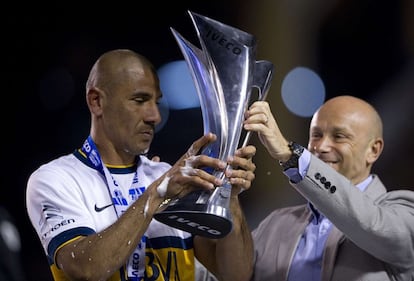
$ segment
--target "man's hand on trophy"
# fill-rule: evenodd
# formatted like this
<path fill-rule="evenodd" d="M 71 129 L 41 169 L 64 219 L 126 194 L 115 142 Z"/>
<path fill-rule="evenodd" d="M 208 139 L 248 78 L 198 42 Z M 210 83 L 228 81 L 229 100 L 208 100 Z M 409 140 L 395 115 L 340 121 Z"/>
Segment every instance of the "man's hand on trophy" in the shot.
<path fill-rule="evenodd" d="M 257 132 L 259 139 L 264 146 L 272 157 L 277 160 L 286 161 L 286 157 L 290 157 L 290 151 L 288 147 L 288 142 L 282 133 L 271 111 L 269 103 L 266 101 L 256 101 L 250 106 L 249 110 L 245 113 L 244 129 L 248 131 Z"/>
<path fill-rule="evenodd" d="M 230 168 L 226 170 L 226 176 L 229 180 L 232 185 L 232 195 L 237 195 L 243 191 L 249 189 L 253 180 L 255 179 L 255 174 L 256 166 L 253 162 L 253 158 L 256 152 L 256 146 L 251 145 L 250 145 L 237 149 L 234 156 L 228 159 L 228 164 Z"/>
<path fill-rule="evenodd" d="M 215 176 L 205 171 L 205 168 L 211 168 L 220 171 L 224 171 L 227 165 L 227 163 L 215 158 L 200 154 L 201 149 L 206 145 L 216 140 L 216 135 L 210 133 L 203 136 L 194 142 L 188 150 L 172 167 L 168 172 L 166 176 L 158 188 L 158 193 L 168 198 L 182 197 L 196 188 L 203 188 L 209 190 L 211 190 L 218 186 L 223 184 L 223 180 L 215 177 Z M 155 160 L 159 161 L 156 157 Z"/>

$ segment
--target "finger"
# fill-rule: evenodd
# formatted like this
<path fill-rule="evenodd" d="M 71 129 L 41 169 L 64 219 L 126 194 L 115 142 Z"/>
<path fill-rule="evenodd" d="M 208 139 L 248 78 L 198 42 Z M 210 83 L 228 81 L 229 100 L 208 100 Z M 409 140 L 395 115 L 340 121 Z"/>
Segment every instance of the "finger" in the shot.
<path fill-rule="evenodd" d="M 253 162 L 251 158 L 248 158 L 248 159 L 236 156 L 229 158 L 228 163 L 233 169 L 237 170 L 237 169 L 254 172 L 256 170 L 256 166 Z"/>
<path fill-rule="evenodd" d="M 230 182 L 232 185 L 232 194 L 233 194 L 237 195 L 243 191 L 247 190 L 251 187 L 252 181 L 242 178 L 230 178 Z"/>
<path fill-rule="evenodd" d="M 205 135 L 204 135 L 194 142 L 188 150 L 186 154 L 187 156 L 196 155 L 200 152 L 201 148 L 212 142 L 214 142 L 216 139 L 217 138 L 215 134 L 209 133 Z"/>
<path fill-rule="evenodd" d="M 174 178 L 175 182 L 182 185 L 188 185 L 194 187 L 199 187 L 207 189 L 212 189 L 216 186 L 222 185 L 223 181 L 208 173 L 203 170 L 190 167 L 189 166 L 180 168 L 180 173 L 175 175 Z"/>
<path fill-rule="evenodd" d="M 248 114 L 249 115 L 261 113 L 271 113 L 269 103 L 266 101 L 256 101 L 249 107 Z"/>
<path fill-rule="evenodd" d="M 246 112 L 244 124 L 248 126 L 247 127 L 251 129 L 252 125 L 261 125 L 266 126 L 273 117 L 272 113 L 271 112 L 269 104 L 265 101 L 257 101 L 252 104 L 247 112 Z"/>
<path fill-rule="evenodd" d="M 195 156 L 192 156 L 185 160 L 185 165 L 179 170 L 183 176 L 196 176 L 215 185 L 222 185 L 222 180 L 218 179 L 213 175 L 205 170 L 205 168 L 210 168 L 217 171 L 224 171 L 227 166 L 225 162 L 218 159 L 209 157 L 205 155 L 199 155 Z"/>
<path fill-rule="evenodd" d="M 214 170 L 219 170 L 224 171 L 227 165 L 227 163 L 216 158 L 210 157 L 206 155 L 195 155 L 197 156 L 192 156 L 186 159 L 185 162 L 185 166 L 189 166 L 189 167 L 202 169 L 205 168 L 210 168 Z"/>
<path fill-rule="evenodd" d="M 254 114 L 251 114 L 245 121 L 245 123 L 252 124 L 267 124 L 269 120 L 268 113 L 262 112 L 258 112 Z"/>
<path fill-rule="evenodd" d="M 228 169 L 226 172 L 226 177 L 230 179 L 230 180 L 234 179 L 233 183 L 238 184 L 247 184 L 247 182 L 251 182 L 250 183 L 255 179 L 255 175 L 253 171 L 247 171 L 239 169 L 237 170 L 232 170 Z"/>
<path fill-rule="evenodd" d="M 240 148 L 236 150 L 235 155 L 236 156 L 249 159 L 254 157 L 256 153 L 256 147 L 253 145 L 247 145 L 247 146 Z"/>
<path fill-rule="evenodd" d="M 167 188 L 167 198 L 174 198 L 178 197 L 179 198 L 184 196 L 190 192 L 201 188 L 210 191 L 215 189 L 215 185 L 210 182 L 201 179 L 200 177 L 185 173 L 186 174 L 175 174 L 170 177 Z"/>

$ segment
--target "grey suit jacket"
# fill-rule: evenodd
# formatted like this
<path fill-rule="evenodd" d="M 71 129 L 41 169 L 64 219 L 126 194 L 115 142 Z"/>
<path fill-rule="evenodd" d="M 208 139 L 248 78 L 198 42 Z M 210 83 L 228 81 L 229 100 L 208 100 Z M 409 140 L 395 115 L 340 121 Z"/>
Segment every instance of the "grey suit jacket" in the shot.
<path fill-rule="evenodd" d="M 322 266 L 322 281 L 381 281 L 389 280 L 414 281 L 414 192 L 406 190 L 391 191 L 387 192 L 377 175 L 363 193 L 349 181 L 312 154 L 309 168 L 305 178 L 297 184 L 290 184 L 332 222 L 334 226 L 325 245 Z M 287 280 L 290 264 L 301 235 L 309 221 L 311 215 L 308 205 L 289 207 L 275 210 L 263 220 L 253 232 L 253 237 L 255 245 L 255 271 L 252 281 Z"/>

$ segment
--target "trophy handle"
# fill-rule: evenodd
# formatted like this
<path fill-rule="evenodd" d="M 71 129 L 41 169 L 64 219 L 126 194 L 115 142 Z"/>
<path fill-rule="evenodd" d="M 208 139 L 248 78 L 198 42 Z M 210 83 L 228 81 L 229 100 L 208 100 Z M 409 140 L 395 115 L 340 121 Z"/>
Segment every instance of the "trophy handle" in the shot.
<path fill-rule="evenodd" d="M 273 77 L 274 67 L 272 63 L 268 61 L 263 60 L 259 61 L 256 61 L 252 87 L 257 88 L 258 90 L 258 101 L 262 101 L 266 99 L 268 92 L 270 88 Z M 243 141 L 241 147 L 245 147 L 249 141 L 251 136 L 252 131 L 248 131 L 245 136 Z"/>

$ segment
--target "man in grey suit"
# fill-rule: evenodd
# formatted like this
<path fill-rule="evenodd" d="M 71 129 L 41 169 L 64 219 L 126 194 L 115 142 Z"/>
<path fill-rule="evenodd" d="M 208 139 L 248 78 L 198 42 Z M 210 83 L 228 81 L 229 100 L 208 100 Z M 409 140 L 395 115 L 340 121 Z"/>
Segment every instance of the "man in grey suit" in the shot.
<path fill-rule="evenodd" d="M 254 281 L 278 280 L 289 281 L 305 280 L 310 281 L 372 281 L 395 280 L 414 281 L 414 192 L 407 190 L 396 190 L 387 192 L 379 177 L 371 172 L 372 166 L 379 157 L 383 149 L 382 122 L 376 110 L 365 101 L 355 97 L 345 95 L 332 98 L 322 105 L 313 116 L 311 122 L 307 149 L 294 142 L 289 142 L 281 132 L 267 102 L 258 100 L 248 109 L 244 129 L 258 133 L 259 138 L 271 156 L 279 162 L 292 187 L 298 191 L 309 203 L 303 205 L 277 209 L 267 216 L 253 232 L 255 248 Z"/>

